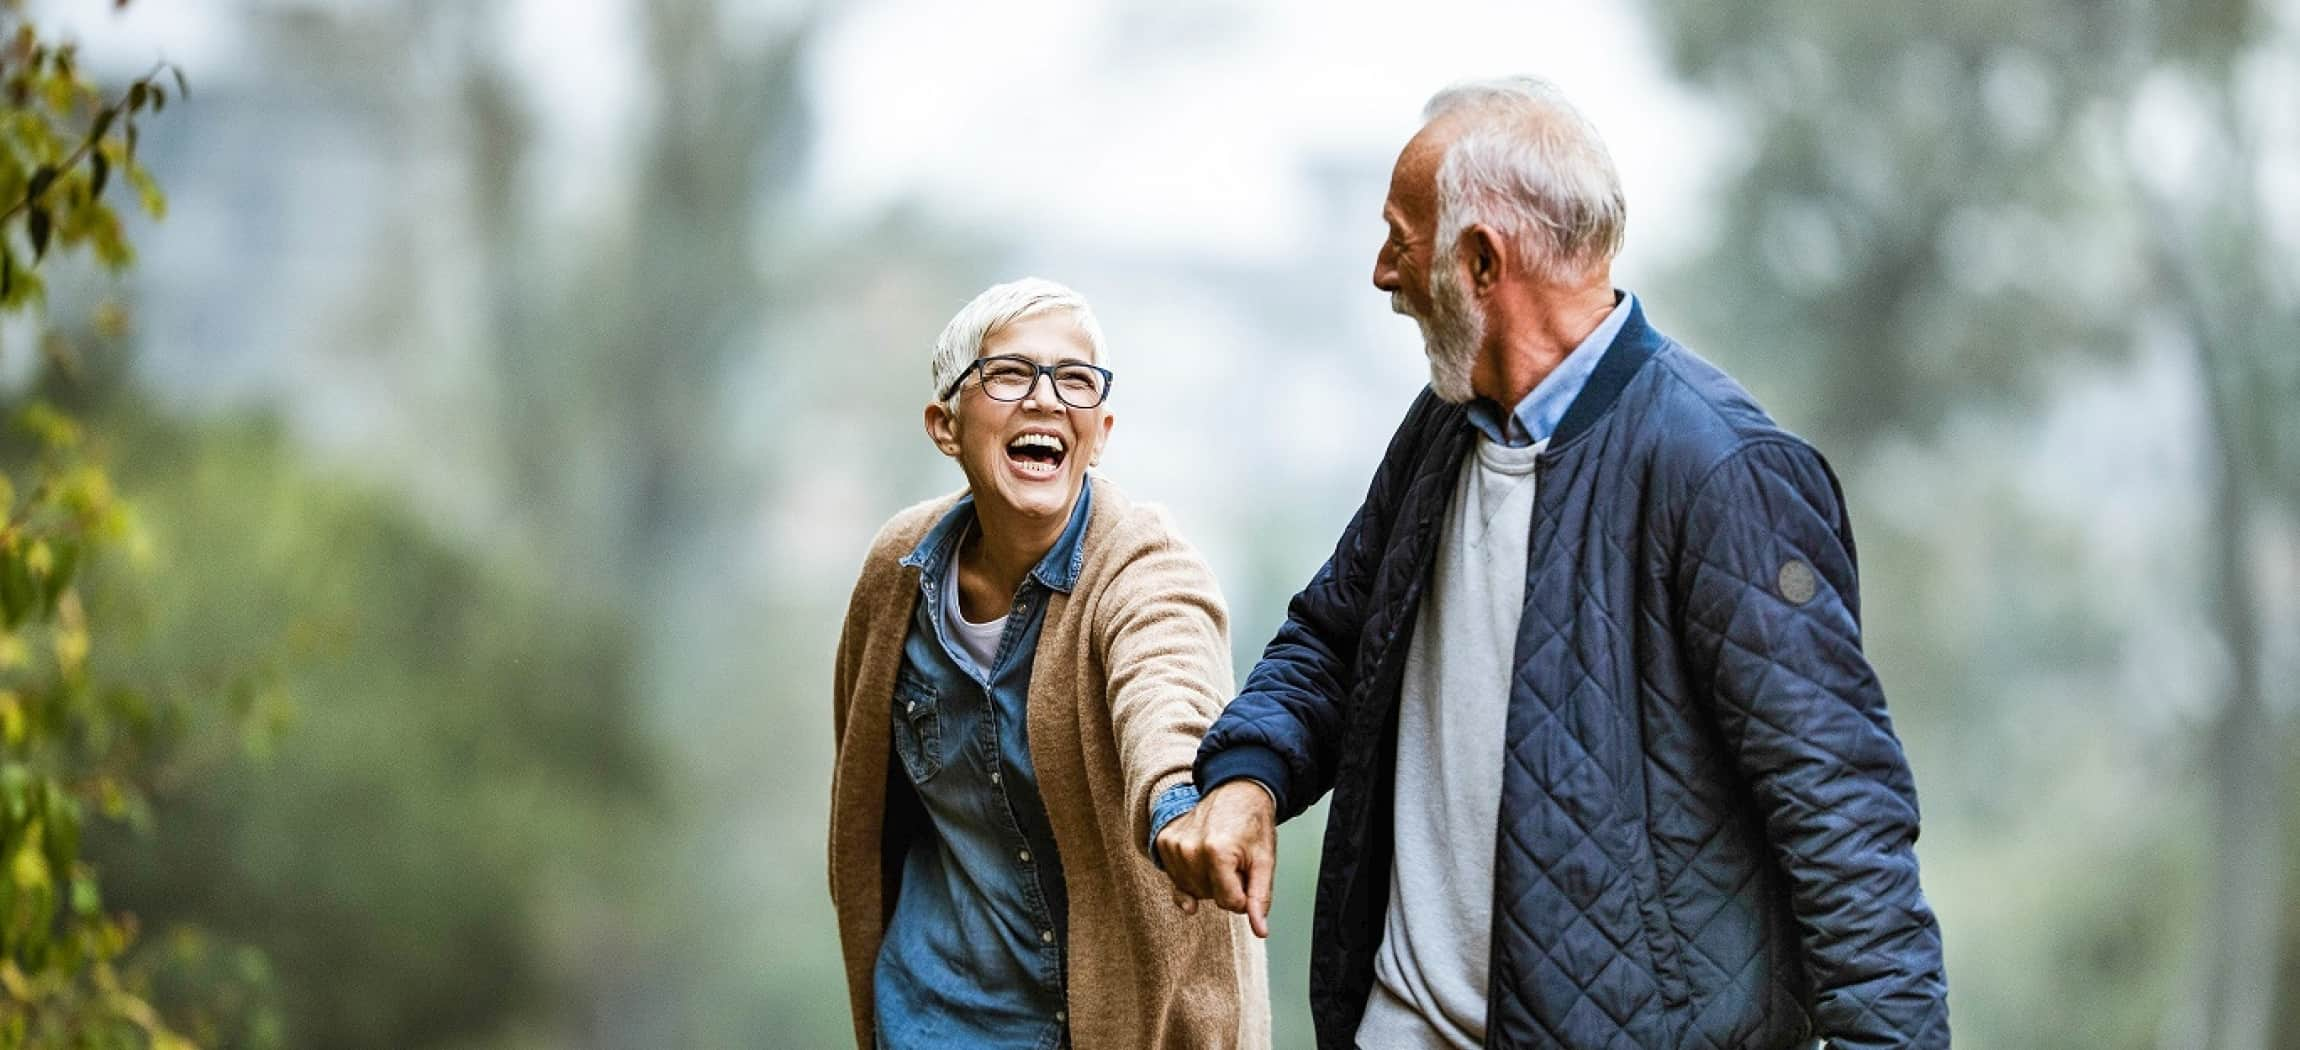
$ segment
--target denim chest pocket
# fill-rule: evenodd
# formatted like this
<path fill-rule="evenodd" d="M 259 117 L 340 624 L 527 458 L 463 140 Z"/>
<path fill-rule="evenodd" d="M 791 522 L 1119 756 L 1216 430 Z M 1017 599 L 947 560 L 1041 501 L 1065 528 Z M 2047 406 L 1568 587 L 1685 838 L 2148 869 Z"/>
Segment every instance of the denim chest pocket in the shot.
<path fill-rule="evenodd" d="M 893 700 L 893 735 L 896 750 L 913 782 L 922 783 L 936 775 L 944 766 L 941 736 L 939 694 L 931 682 L 905 667 L 898 674 Z"/>

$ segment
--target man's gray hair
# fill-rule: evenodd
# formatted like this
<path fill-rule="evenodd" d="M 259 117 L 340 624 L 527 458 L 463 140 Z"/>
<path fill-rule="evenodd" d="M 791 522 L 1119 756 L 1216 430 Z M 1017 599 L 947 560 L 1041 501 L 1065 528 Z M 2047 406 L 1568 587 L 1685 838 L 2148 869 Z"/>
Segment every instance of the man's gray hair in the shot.
<path fill-rule="evenodd" d="M 1092 309 L 1081 294 L 1059 283 L 1032 276 L 992 286 L 979 294 L 952 317 L 935 342 L 932 365 L 933 397 L 951 408 L 956 398 L 943 399 L 943 392 L 980 353 L 985 340 L 1012 323 L 1050 311 L 1067 310 L 1087 343 L 1094 364 L 1107 365 L 1102 331 Z"/>
<path fill-rule="evenodd" d="M 1596 129 L 1551 82 L 1528 75 L 1460 82 L 1439 92 L 1424 106 L 1424 123 L 1447 117 L 1465 117 L 1444 155 L 1436 180 L 1439 204 L 1437 252 L 1450 254 L 1463 231 L 1477 223 L 1495 228 L 1517 249 L 1532 258 L 1550 280 L 1565 283 L 1581 280 L 1617 255 L 1623 240 L 1627 208 L 1614 164 Z"/>

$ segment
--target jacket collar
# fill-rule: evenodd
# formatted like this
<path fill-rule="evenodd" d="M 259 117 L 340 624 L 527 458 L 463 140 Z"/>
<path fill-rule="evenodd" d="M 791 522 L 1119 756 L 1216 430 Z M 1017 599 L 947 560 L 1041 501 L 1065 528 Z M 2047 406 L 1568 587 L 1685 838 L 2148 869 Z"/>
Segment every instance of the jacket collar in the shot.
<path fill-rule="evenodd" d="M 1667 338 L 1650 326 L 1644 318 L 1641 300 L 1633 298 L 1627 319 L 1551 436 L 1549 449 L 1557 449 L 1591 428 L 1615 402 L 1623 390 L 1647 361 L 1666 345 Z"/>

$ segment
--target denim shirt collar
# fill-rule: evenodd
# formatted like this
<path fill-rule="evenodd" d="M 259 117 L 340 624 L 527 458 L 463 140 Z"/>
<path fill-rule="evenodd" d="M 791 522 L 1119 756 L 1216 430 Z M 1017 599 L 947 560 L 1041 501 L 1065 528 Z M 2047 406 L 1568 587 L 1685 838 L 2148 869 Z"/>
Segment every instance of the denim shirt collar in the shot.
<path fill-rule="evenodd" d="M 1069 594 L 1081 570 L 1085 551 L 1083 539 L 1090 513 L 1093 484 L 1091 477 L 1081 488 L 1065 530 L 1028 576 L 1052 591 Z M 965 529 L 975 518 L 974 499 L 970 491 L 959 500 L 900 562 L 901 566 L 921 569 L 923 585 L 932 591 L 950 568 Z"/>
<path fill-rule="evenodd" d="M 1586 338 L 1521 401 L 1506 419 L 1495 401 L 1480 397 L 1465 406 L 1468 420 L 1486 439 L 1510 447 L 1524 447 L 1551 437 L 1615 338 L 1620 334 L 1634 307 L 1634 295 L 1616 290 L 1616 306 Z"/>

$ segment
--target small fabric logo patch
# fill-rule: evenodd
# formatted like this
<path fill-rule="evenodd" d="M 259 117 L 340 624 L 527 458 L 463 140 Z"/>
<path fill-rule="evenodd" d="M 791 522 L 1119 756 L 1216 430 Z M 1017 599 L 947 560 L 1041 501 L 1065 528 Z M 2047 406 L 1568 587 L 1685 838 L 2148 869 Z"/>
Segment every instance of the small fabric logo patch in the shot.
<path fill-rule="evenodd" d="M 1802 560 L 1792 559 L 1782 565 L 1777 575 L 1777 589 L 1782 598 L 1792 604 L 1801 605 L 1811 600 L 1817 593 L 1817 579 L 1812 567 Z"/>

